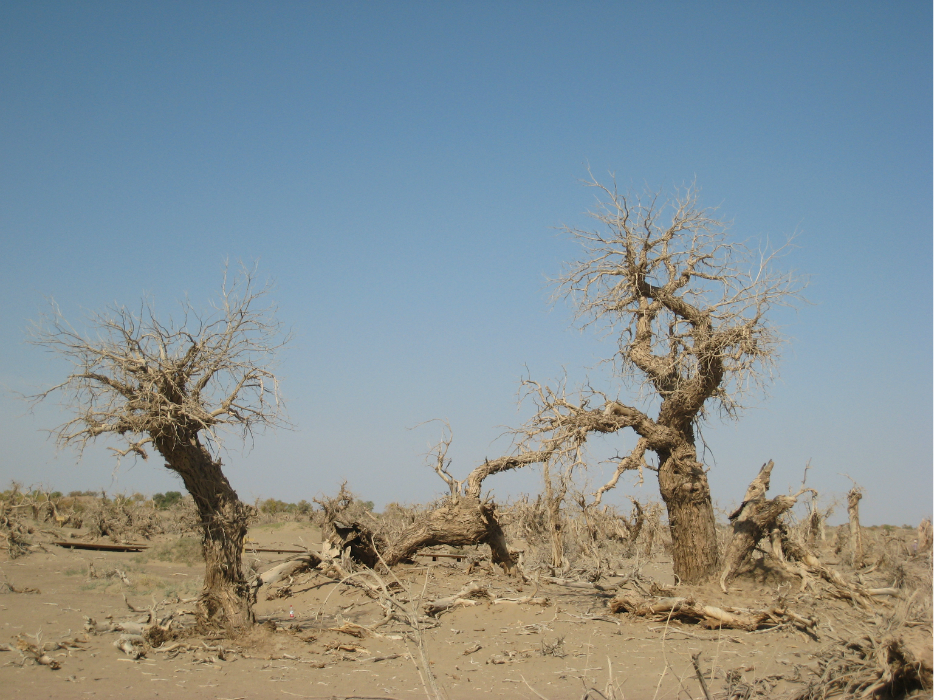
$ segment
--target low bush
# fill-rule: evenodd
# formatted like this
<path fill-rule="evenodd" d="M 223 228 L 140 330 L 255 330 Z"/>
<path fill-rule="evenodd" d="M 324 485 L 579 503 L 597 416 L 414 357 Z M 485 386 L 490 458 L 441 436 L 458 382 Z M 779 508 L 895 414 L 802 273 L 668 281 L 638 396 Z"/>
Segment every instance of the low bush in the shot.
<path fill-rule="evenodd" d="M 164 494 L 160 493 L 155 494 L 152 499 L 157 508 L 164 510 L 168 509 L 182 500 L 182 494 L 177 491 L 169 491 Z"/>

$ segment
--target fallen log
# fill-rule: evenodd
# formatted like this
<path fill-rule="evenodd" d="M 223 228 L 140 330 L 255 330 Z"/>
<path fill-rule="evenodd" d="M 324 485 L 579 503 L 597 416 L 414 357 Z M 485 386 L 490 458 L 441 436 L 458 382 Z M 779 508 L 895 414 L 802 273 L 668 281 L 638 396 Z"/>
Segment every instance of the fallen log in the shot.
<path fill-rule="evenodd" d="M 145 656 L 145 640 L 141 635 L 133 634 L 123 634 L 113 642 L 113 646 L 122 651 L 133 659 L 136 660 Z"/>
<path fill-rule="evenodd" d="M 609 604 L 610 611 L 617 614 L 623 612 L 657 621 L 678 620 L 696 623 L 709 629 L 726 628 L 752 631 L 791 624 L 800 629 L 812 633 L 817 624 L 817 620 L 796 614 L 781 608 L 774 607 L 766 610 L 753 610 L 707 605 L 691 597 L 642 598 L 632 595 L 622 595 L 611 600 Z"/>
<path fill-rule="evenodd" d="M 538 582 L 536 579 L 534 590 L 530 595 L 516 598 L 497 598 L 493 600 L 493 604 L 507 604 L 505 603 L 522 604 L 538 605 L 544 607 L 550 605 L 549 599 L 544 597 L 537 597 L 539 586 Z"/>
<path fill-rule="evenodd" d="M 879 592 L 871 594 L 863 587 L 848 582 L 836 571 L 822 564 L 815 554 L 804 545 L 790 537 L 786 527 L 782 526 L 779 529 L 779 539 L 783 556 L 780 562 L 787 570 L 799 576 L 802 580 L 801 587 L 802 592 L 816 578 L 829 584 L 829 592 L 836 597 L 847 600 L 867 610 L 872 610 L 871 595 L 889 595 L 882 592 L 890 589 L 873 589 Z"/>
<path fill-rule="evenodd" d="M 512 574 L 518 571 L 497 518 L 495 504 L 473 497 L 461 496 L 451 498 L 440 507 L 417 518 L 390 547 L 385 556 L 385 563 L 391 567 L 414 556 L 424 548 L 441 545 L 457 547 L 481 544 L 487 544 L 490 548 L 493 562 L 500 565 L 508 573 Z"/>
<path fill-rule="evenodd" d="M 590 590 L 595 590 L 602 591 L 607 589 L 595 583 L 572 579 L 568 579 L 557 577 L 549 577 L 547 576 L 542 579 L 549 583 L 565 587 Z"/>
<path fill-rule="evenodd" d="M 423 608 L 426 614 L 432 617 L 436 617 L 441 613 L 454 607 L 463 606 L 472 606 L 477 604 L 477 599 L 490 597 L 485 587 L 476 582 L 471 582 L 453 595 L 427 602 L 424 604 Z"/>
<path fill-rule="evenodd" d="M 270 569 L 257 576 L 254 582 L 254 587 L 257 589 L 263 585 L 270 586 L 283 579 L 305 570 L 317 567 L 322 562 L 322 558 L 318 555 L 310 552 L 306 552 L 299 556 L 293 558 Z"/>
<path fill-rule="evenodd" d="M 18 637 L 16 646 L 19 651 L 25 656 L 32 659 L 35 663 L 49 667 L 52 670 L 59 670 L 61 667 L 59 663 L 47 655 L 44 649 L 40 648 L 37 644 L 33 644 L 20 637 Z"/>
<path fill-rule="evenodd" d="M 72 541 L 55 541 L 51 544 L 65 548 L 99 551 L 128 552 L 140 552 L 148 548 L 151 545 L 130 543 L 126 544 L 117 544 L 95 543 Z"/>

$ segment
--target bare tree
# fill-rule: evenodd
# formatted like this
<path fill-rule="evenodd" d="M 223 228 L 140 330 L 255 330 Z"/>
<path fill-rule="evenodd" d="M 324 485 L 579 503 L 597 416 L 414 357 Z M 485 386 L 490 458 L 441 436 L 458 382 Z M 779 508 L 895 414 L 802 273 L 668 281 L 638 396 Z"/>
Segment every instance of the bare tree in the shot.
<path fill-rule="evenodd" d="M 68 361 L 72 368 L 65 381 L 32 398 L 37 402 L 58 394 L 72 418 L 52 431 L 60 446 L 75 446 L 80 452 L 99 436 L 119 439 L 121 447 L 109 447 L 119 456 L 133 454 L 146 459 L 149 444 L 165 459 L 165 466 L 181 477 L 200 514 L 206 570 L 199 606 L 203 622 L 241 629 L 252 624 L 251 600 L 240 559 L 251 508 L 243 504 L 223 473 L 219 455 L 223 429 L 235 429 L 243 440 L 251 440 L 256 429 L 285 424 L 277 379 L 273 373 L 277 351 L 289 340 L 276 316 L 276 307 L 264 303 L 270 286 L 257 287 L 253 272 L 245 269 L 230 283 L 225 272 L 220 298 L 205 312 L 199 312 L 186 300 L 177 319 L 158 320 L 152 302 L 143 302 L 137 312 L 118 306 L 88 318 L 88 336 L 72 328 L 57 308 L 33 326 L 31 342 Z"/>
<path fill-rule="evenodd" d="M 750 394 L 759 394 L 771 377 L 782 337 L 768 317 L 775 305 L 792 305 L 799 300 L 802 280 L 772 270 L 778 251 L 753 251 L 727 237 L 727 224 L 699 205 L 693 185 L 665 202 L 657 196 L 631 197 L 592 179 L 586 184 L 599 190 L 598 208 L 589 215 L 599 223 L 598 230 L 564 229 L 584 247 L 583 258 L 567 267 L 557 282 L 557 297 L 571 300 L 582 326 L 595 326 L 618 339 L 618 349 L 611 359 L 616 373 L 650 405 L 658 405 L 656 417 L 618 400 L 604 400 L 602 410 L 571 405 L 563 396 L 543 394 L 539 413 L 531 428 L 544 431 L 553 449 L 580 448 L 581 431 L 631 428 L 640 438 L 631 453 L 619 459 L 611 487 L 623 471 L 646 466 L 645 451 L 655 452 L 660 491 L 668 510 L 675 573 L 686 583 L 708 579 L 718 571 L 715 522 L 706 472 L 696 453 L 697 428 L 713 412 L 736 419 Z M 587 401 L 606 396 L 589 388 L 583 395 Z"/>

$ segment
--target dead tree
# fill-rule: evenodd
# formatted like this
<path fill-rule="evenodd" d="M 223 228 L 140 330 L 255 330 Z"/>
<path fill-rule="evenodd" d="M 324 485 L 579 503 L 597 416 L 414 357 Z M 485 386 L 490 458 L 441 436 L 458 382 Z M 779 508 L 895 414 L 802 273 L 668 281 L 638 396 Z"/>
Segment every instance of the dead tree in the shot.
<path fill-rule="evenodd" d="M 613 479 L 599 494 L 612 487 L 623 471 L 646 466 L 645 451 L 656 454 L 659 489 L 667 507 L 675 573 L 685 582 L 699 582 L 716 574 L 718 564 L 715 522 L 707 476 L 695 446 L 697 426 L 715 409 L 721 416 L 737 418 L 749 394 L 760 391 L 770 378 L 782 337 L 767 319 L 772 307 L 794 303 L 803 284 L 791 275 L 771 272 L 776 253 L 753 251 L 727 238 L 727 224 L 699 205 L 693 186 L 666 203 L 653 195 L 642 201 L 591 180 L 587 185 L 597 188 L 603 198 L 591 215 L 599 224 L 599 230 L 564 229 L 584 247 L 583 259 L 568 266 L 558 281 L 557 297 L 570 300 L 583 327 L 593 325 L 618 338 L 618 350 L 612 359 L 618 375 L 641 395 L 652 394 L 661 402 L 655 418 L 619 400 L 605 401 L 601 409 L 586 411 L 567 407 L 561 429 L 573 437 L 575 429 L 609 432 L 630 427 L 640 438 L 630 454 L 620 459 Z M 548 400 L 545 412 L 561 407 Z"/>
<path fill-rule="evenodd" d="M 278 384 L 273 372 L 276 353 L 288 339 L 275 315 L 275 307 L 263 304 L 270 287 L 257 288 L 251 271 L 245 270 L 231 282 L 225 275 L 220 296 L 208 312 L 201 312 L 185 301 L 180 319 L 157 319 L 152 302 L 144 302 L 138 311 L 118 306 L 88 318 L 88 335 L 76 331 L 53 305 L 52 313 L 34 325 L 31 342 L 68 361 L 72 368 L 63 382 L 32 398 L 38 403 L 54 394 L 61 396 L 72 418 L 52 431 L 60 446 L 76 446 L 80 453 L 88 443 L 107 436 L 121 441 L 121 447 L 109 447 L 120 457 L 132 454 L 146 459 L 149 444 L 164 458 L 166 467 L 179 475 L 198 508 L 206 569 L 199 607 L 203 622 L 240 630 L 253 622 L 249 591 L 240 558 L 251 509 L 241 502 L 223 472 L 218 454 L 223 429 L 234 429 L 245 440 L 264 427 L 284 424 Z"/>
<path fill-rule="evenodd" d="M 544 462 L 567 473 L 584 464 L 583 447 L 590 433 L 615 433 L 629 428 L 639 436 L 633 450 L 619 458 L 613 479 L 596 493 L 597 501 L 628 470 L 648 468 L 657 473 L 660 491 L 668 511 L 674 571 L 683 582 L 694 583 L 709 579 L 719 571 L 714 512 L 706 472 L 697 455 L 696 429 L 714 410 L 728 418 L 738 418 L 748 397 L 761 391 L 769 382 L 782 338 L 767 318 L 775 305 L 794 305 L 804 284 L 791 275 L 771 271 L 778 252 L 751 251 L 727 238 L 726 224 L 698 205 L 696 189 L 690 188 L 666 203 L 653 196 L 642 202 L 592 181 L 588 183 L 606 196 L 592 216 L 600 223 L 600 230 L 564 229 L 584 245 L 583 260 L 570 265 L 557 281 L 557 297 L 570 299 L 583 326 L 595 325 L 618 338 L 618 350 L 612 358 L 618 376 L 635 389 L 641 399 L 648 393 L 659 400 L 656 417 L 588 386 L 572 399 L 561 385 L 555 390 L 527 379 L 525 383 L 536 404 L 536 414 L 516 434 L 515 454 L 482 464 L 468 477 L 466 493 L 479 494 L 479 482 L 498 472 Z M 645 459 L 648 451 L 658 458 L 654 467 Z"/>

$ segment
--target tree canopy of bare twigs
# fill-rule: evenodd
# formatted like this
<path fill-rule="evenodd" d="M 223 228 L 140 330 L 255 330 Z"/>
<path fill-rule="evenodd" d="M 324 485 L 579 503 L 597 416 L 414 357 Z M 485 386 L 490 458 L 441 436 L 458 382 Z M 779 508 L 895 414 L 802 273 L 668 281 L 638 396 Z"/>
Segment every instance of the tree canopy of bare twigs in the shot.
<path fill-rule="evenodd" d="M 246 271 L 229 283 L 226 273 L 220 299 L 204 314 L 186 301 L 181 304 L 181 319 L 162 322 L 157 317 L 152 300 L 144 301 L 136 311 L 124 306 L 111 307 L 86 319 L 94 337 L 82 335 L 63 317 L 57 305 L 31 328 L 31 342 L 70 362 L 72 369 L 64 381 L 32 398 L 40 401 L 56 393 L 72 418 L 52 431 L 59 445 L 84 448 L 89 441 L 104 435 L 116 436 L 125 446 L 122 455 L 132 452 L 146 458 L 145 445 L 159 439 L 183 441 L 198 433 L 216 448 L 220 443 L 219 428 L 232 428 L 248 440 L 256 427 L 284 425 L 283 407 L 274 370 L 277 353 L 288 339 L 271 306 L 260 306 L 270 287 L 257 288 L 252 272 Z"/>
<path fill-rule="evenodd" d="M 286 425 L 275 369 L 277 353 L 289 339 L 268 300 L 269 285 L 257 286 L 254 271 L 244 269 L 232 279 L 225 274 L 220 295 L 207 311 L 199 311 L 186 299 L 175 318 L 159 319 L 152 301 L 144 301 L 136 311 L 119 305 L 87 318 L 88 334 L 78 331 L 63 317 L 57 305 L 31 328 L 31 342 L 68 362 L 71 368 L 65 380 L 32 398 L 36 403 L 57 395 L 71 418 L 51 431 L 60 446 L 74 446 L 80 451 L 99 437 L 112 437 L 120 446 L 110 448 L 122 457 L 132 453 L 147 459 L 150 444 L 183 480 L 201 514 L 207 570 L 201 604 L 206 617 L 239 627 L 252 620 L 240 561 L 240 551 L 249 513 L 223 475 L 218 455 L 225 429 L 249 441 L 259 428 Z"/>
<path fill-rule="evenodd" d="M 787 245 L 775 250 L 754 249 L 730 239 L 728 223 L 716 218 L 714 211 L 700 207 L 697 188 L 692 185 L 667 202 L 656 195 L 634 198 L 592 180 L 587 183 L 603 195 L 591 217 L 600 224 L 596 230 L 564 229 L 584 247 L 582 259 L 567 266 L 557 283 L 556 297 L 569 299 L 582 326 L 596 326 L 618 338 L 618 350 L 613 359 L 620 375 L 636 388 L 669 400 L 668 411 L 678 410 L 691 420 L 703 419 L 710 406 L 735 419 L 751 394 L 760 394 L 771 379 L 782 335 L 768 315 L 775 306 L 797 306 L 804 280 L 792 273 L 775 271 L 774 263 L 788 250 Z"/>

